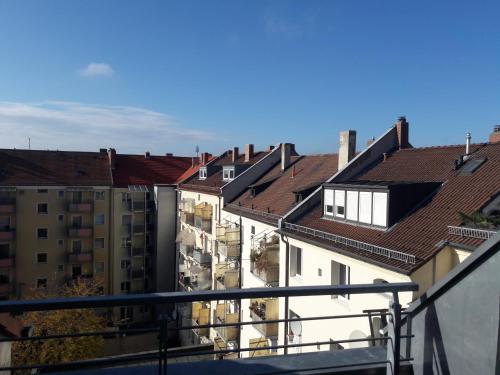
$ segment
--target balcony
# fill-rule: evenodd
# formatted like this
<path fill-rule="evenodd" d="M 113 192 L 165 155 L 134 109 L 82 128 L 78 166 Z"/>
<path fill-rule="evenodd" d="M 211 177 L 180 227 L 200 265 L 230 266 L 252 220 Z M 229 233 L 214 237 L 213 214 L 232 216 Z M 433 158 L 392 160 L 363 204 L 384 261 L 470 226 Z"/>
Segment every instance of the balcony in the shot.
<path fill-rule="evenodd" d="M 12 254 L 11 256 L 5 256 L 1 258 L 0 259 L 0 268 L 10 268 L 14 266 L 15 262 L 15 258 Z"/>
<path fill-rule="evenodd" d="M 229 313 L 225 312 L 226 306 L 225 302 L 221 304 L 217 304 L 216 308 L 213 313 L 214 324 L 222 324 L 239 323 L 239 313 Z M 239 335 L 239 326 L 225 326 L 223 327 L 216 327 L 215 330 L 220 338 L 227 343 L 233 342 L 237 340 Z"/>
<path fill-rule="evenodd" d="M 92 228 L 90 227 L 72 227 L 68 228 L 68 235 L 69 237 L 78 238 L 84 238 L 91 237 L 93 232 Z"/>
<path fill-rule="evenodd" d="M 184 223 L 193 226 L 194 224 L 194 213 L 186 212 L 181 212 L 180 215 L 180 221 Z"/>
<path fill-rule="evenodd" d="M 67 262 L 70 263 L 81 263 L 92 262 L 93 258 L 93 256 L 92 252 L 72 252 L 74 253 L 69 253 L 67 256 Z"/>
<path fill-rule="evenodd" d="M 145 275 L 145 269 L 142 267 L 130 267 L 128 270 L 128 277 L 131 279 L 144 279 Z"/>
<path fill-rule="evenodd" d="M 133 225 L 133 233 L 136 234 L 144 234 L 146 229 L 145 225 L 141 224 L 137 224 Z"/>
<path fill-rule="evenodd" d="M 239 269 L 231 268 L 231 263 L 220 263 L 216 264 L 215 277 L 216 280 L 215 287 L 216 290 L 223 290 L 230 289 L 239 288 Z"/>
<path fill-rule="evenodd" d="M 179 247 L 179 252 L 185 257 L 183 258 L 192 257 L 194 252 L 194 247 L 192 246 L 185 245 L 181 243 Z M 210 262 L 211 264 L 211 261 Z"/>
<path fill-rule="evenodd" d="M 193 332 L 198 336 L 202 336 L 209 337 L 209 328 L 196 328 L 197 326 L 202 325 L 206 325 L 210 324 L 210 304 L 206 303 L 198 302 L 193 302 L 191 308 L 191 315 L 193 328 Z"/>
<path fill-rule="evenodd" d="M 203 252 L 203 250 L 196 247 L 193 251 L 192 257 L 195 262 L 202 265 L 211 264 L 212 262 L 212 255 L 209 253 Z"/>
<path fill-rule="evenodd" d="M 214 345 L 214 355 L 215 353 L 214 359 L 234 359 L 238 358 L 238 354 L 233 352 L 234 353 L 228 353 L 226 352 L 222 353 L 218 353 L 218 352 L 230 350 L 237 350 L 237 345 L 235 342 L 227 343 L 221 338 L 217 337 L 213 339 Z M 224 374 L 231 373 L 229 372 L 221 372 Z"/>
<path fill-rule="evenodd" d="M 14 198 L 6 198 L 4 199 L 0 199 L 0 214 L 12 214 L 16 212 L 16 199 Z"/>
<path fill-rule="evenodd" d="M 5 227 L 0 227 L 0 241 L 10 241 L 15 239 L 15 228 Z"/>
<path fill-rule="evenodd" d="M 192 265 L 186 268 L 182 265 L 185 269 L 179 272 L 179 284 L 184 290 L 189 291 L 195 291 L 210 290 L 212 286 L 211 269 L 209 268 L 196 265 Z"/>
<path fill-rule="evenodd" d="M 144 247 L 131 247 L 130 250 L 130 256 L 133 257 L 140 257 L 144 256 L 145 252 Z"/>
<path fill-rule="evenodd" d="M 67 211 L 73 213 L 88 213 L 92 212 L 93 206 L 94 205 L 90 202 L 85 202 L 87 203 L 68 203 L 67 206 Z"/>
<path fill-rule="evenodd" d="M 144 212 L 145 210 L 145 202 L 143 201 L 134 201 L 132 205 L 133 211 L 136 212 Z"/>
<path fill-rule="evenodd" d="M 5 297 L 6 297 L 10 295 L 12 290 L 12 286 L 7 278 L 7 280 L 4 280 L 0 279 L 0 296 Z"/>
<path fill-rule="evenodd" d="M 271 239 L 264 239 L 260 241 L 252 241 L 252 248 L 250 256 L 251 264 L 251 272 L 267 284 L 275 287 L 279 281 L 279 240 L 276 236 L 272 236 Z"/>
<path fill-rule="evenodd" d="M 212 218 L 213 210 L 212 206 L 206 203 L 202 203 L 195 206 L 194 219 L 194 226 L 197 228 L 202 230 L 206 232 L 212 232 Z"/>
<path fill-rule="evenodd" d="M 250 301 L 250 317 L 255 324 L 251 325 L 265 337 L 278 337 L 278 323 L 262 323 L 268 320 L 274 320 L 279 319 L 278 309 L 279 309 L 278 298 L 271 298 L 269 299 L 258 299 Z"/>

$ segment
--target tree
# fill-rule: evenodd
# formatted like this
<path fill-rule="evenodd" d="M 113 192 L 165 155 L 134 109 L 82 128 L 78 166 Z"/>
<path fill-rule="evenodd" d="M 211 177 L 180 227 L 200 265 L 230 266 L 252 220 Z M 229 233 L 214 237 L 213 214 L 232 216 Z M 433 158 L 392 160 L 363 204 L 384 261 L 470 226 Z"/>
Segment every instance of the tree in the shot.
<path fill-rule="evenodd" d="M 468 215 L 462 212 L 458 213 L 461 219 L 466 225 L 478 228 L 487 229 L 494 229 L 500 227 L 500 214 L 495 212 L 489 215 L 487 215 L 479 211 L 477 211 L 471 214 L 473 215 Z"/>
<path fill-rule="evenodd" d="M 15 342 L 12 347 L 12 358 L 13 366 L 32 364 L 54 364 L 94 358 L 102 354 L 105 340 L 100 336 L 85 336 L 56 339 L 50 339 L 34 341 L 25 341 Z M 41 336 L 103 331 L 106 326 L 106 319 L 93 309 L 73 309 L 69 310 L 39 311 L 25 313 L 21 318 L 25 326 L 32 327 L 33 336 Z M 91 281 L 76 281 L 70 285 L 63 287 L 56 294 L 38 293 L 34 298 L 73 297 L 80 297 L 101 294 L 98 285 Z"/>

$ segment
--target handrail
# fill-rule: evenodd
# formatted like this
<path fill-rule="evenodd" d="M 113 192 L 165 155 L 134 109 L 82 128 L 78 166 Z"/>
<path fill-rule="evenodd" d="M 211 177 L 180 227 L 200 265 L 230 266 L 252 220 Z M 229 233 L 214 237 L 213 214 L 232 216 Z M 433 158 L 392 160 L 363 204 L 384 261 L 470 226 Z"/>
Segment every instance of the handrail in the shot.
<path fill-rule="evenodd" d="M 259 298 L 274 297 L 288 297 L 357 294 L 409 292 L 418 290 L 418 284 L 410 282 L 402 283 L 380 284 L 364 284 L 309 286 L 265 288 L 233 289 L 220 291 L 216 290 L 184 292 L 176 292 L 120 295 L 112 296 L 101 296 L 58 298 L 52 298 L 40 300 L 9 300 L 0 302 L 0 313 L 7 312 L 16 313 L 30 311 L 41 311 L 63 309 L 75 309 L 88 308 L 111 307 L 126 305 L 157 304 L 168 304 L 189 302 Z"/>
<path fill-rule="evenodd" d="M 456 235 L 460 236 L 487 240 L 496 234 L 497 232 L 492 230 L 488 230 L 466 227 L 448 226 L 448 233 L 452 235 Z"/>
<path fill-rule="evenodd" d="M 322 231 L 295 224 L 284 222 L 283 224 L 284 228 L 293 231 L 306 234 L 312 236 L 348 246 L 374 254 L 380 255 L 392 259 L 396 259 L 406 263 L 415 264 L 417 258 L 413 255 L 375 245 L 352 239 L 345 237 Z"/>
<path fill-rule="evenodd" d="M 257 210 L 242 206 L 233 203 L 230 203 L 226 204 L 226 207 L 232 208 L 238 210 L 249 213 L 266 218 L 274 220 L 278 220 L 282 218 L 282 215 L 279 215 L 268 212 Z"/>

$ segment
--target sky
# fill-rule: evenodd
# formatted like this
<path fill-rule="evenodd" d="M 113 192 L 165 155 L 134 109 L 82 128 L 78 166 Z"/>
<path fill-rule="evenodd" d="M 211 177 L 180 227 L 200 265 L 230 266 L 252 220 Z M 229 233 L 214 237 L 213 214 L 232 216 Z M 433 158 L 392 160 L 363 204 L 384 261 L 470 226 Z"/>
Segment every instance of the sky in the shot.
<path fill-rule="evenodd" d="M 27 148 L 29 138 L 33 149 L 97 150 L 114 146 L 119 152 L 194 155 L 195 147 L 216 154 L 231 147 L 253 142 L 259 149 L 281 142 L 295 142 L 298 153 L 329 153 L 338 150 L 339 130 L 357 129 L 358 149 L 362 149 L 368 139 L 379 136 L 403 114 L 410 122 L 410 140 L 414 147 L 465 143 L 465 133 L 470 131 L 474 142 L 485 142 L 494 125 L 500 124 L 500 1 L 370 0 L 283 1 L 211 0 L 190 1 L 116 0 L 0 0 L 0 148 Z"/>

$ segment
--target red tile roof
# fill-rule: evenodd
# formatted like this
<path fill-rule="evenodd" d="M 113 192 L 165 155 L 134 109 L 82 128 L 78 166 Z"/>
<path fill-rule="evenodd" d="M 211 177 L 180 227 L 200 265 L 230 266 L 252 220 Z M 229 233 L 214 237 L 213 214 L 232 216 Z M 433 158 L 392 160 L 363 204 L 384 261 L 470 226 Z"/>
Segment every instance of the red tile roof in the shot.
<path fill-rule="evenodd" d="M 111 177 L 107 154 L 96 152 L 58 151 L 30 150 L 0 149 L 0 186 L 105 186 L 111 186 Z"/>
<path fill-rule="evenodd" d="M 222 166 L 236 165 L 251 166 L 256 163 L 264 157 L 269 154 L 269 151 L 263 151 L 259 152 L 255 152 L 253 157 L 247 162 L 245 162 L 245 154 L 240 155 L 236 162 L 232 162 L 232 157 L 229 151 L 224 153 L 210 164 L 211 165 L 219 168 L 218 170 L 203 180 L 199 180 L 198 173 L 192 176 L 179 185 L 179 188 L 184 190 L 197 191 L 212 194 L 216 194 L 220 193 L 220 188 L 228 182 L 223 180 Z"/>
<path fill-rule="evenodd" d="M 182 175 L 177 178 L 176 183 L 179 184 L 183 182 L 198 172 L 198 171 L 202 165 L 202 164 L 197 161 L 196 159 L 196 163 L 193 167 L 193 165 L 185 171 Z M 210 156 L 209 157 L 208 162 L 214 159 L 214 157 Z"/>
<path fill-rule="evenodd" d="M 296 197 L 294 192 L 305 189 L 309 190 L 321 184 L 336 173 L 338 166 L 338 156 L 334 154 L 319 155 L 291 156 L 291 164 L 283 173 L 281 170 L 281 163 L 277 165 L 252 185 L 265 184 L 270 181 L 270 184 L 262 191 L 254 196 L 252 196 L 250 187 L 243 194 L 234 200 L 231 205 L 225 207 L 225 210 L 258 220 L 272 221 L 273 225 L 277 222 L 277 218 L 267 219 L 262 215 L 258 213 L 253 214 L 247 209 L 269 213 L 276 215 L 282 216 L 296 205 Z M 244 210 L 239 209 L 240 205 Z"/>
<path fill-rule="evenodd" d="M 472 159 L 487 158 L 486 162 L 471 175 L 462 175 L 453 169 L 453 162 L 465 151 L 465 146 L 452 146 L 396 150 L 384 161 L 380 162 L 359 176 L 357 180 L 380 181 L 428 181 L 443 182 L 436 194 L 410 214 L 385 231 L 353 225 L 331 220 L 322 219 L 322 208 L 319 202 L 295 222 L 296 224 L 413 255 L 417 258 L 416 265 L 389 258 L 375 255 L 349 247 L 335 245 L 336 248 L 349 254 L 409 274 L 422 265 L 438 252 L 440 242 L 449 238 L 447 226 L 452 225 L 458 226 L 462 224 L 458 213 L 471 214 L 481 208 L 500 192 L 500 143 L 472 145 Z M 464 239 L 462 243 L 475 246 L 482 240 Z M 319 242 L 333 246 L 333 243 L 326 241 Z M 461 240 L 455 236 L 455 242 Z"/>
<path fill-rule="evenodd" d="M 127 187 L 130 185 L 146 185 L 150 186 L 156 184 L 175 184 L 179 178 L 192 166 L 192 157 L 166 156 L 156 156 L 152 155 L 146 158 L 144 155 L 138 155 L 116 154 L 116 163 L 113 172 L 113 185 L 116 187 Z"/>

